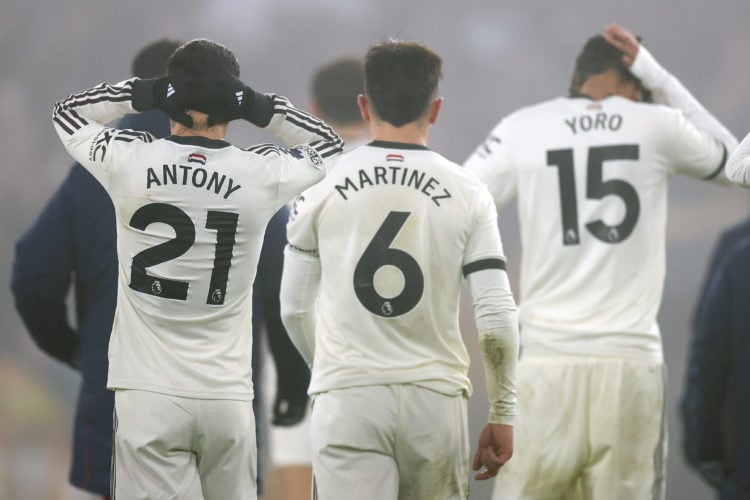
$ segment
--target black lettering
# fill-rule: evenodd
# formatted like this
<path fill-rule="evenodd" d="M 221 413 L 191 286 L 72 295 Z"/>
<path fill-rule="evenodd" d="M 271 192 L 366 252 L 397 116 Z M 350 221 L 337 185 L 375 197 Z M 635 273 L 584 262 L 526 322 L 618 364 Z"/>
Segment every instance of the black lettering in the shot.
<path fill-rule="evenodd" d="M 595 129 L 605 129 L 607 128 L 606 123 L 607 115 L 604 113 L 597 113 L 595 121 Z"/>
<path fill-rule="evenodd" d="M 179 166 L 183 171 L 183 178 L 182 183 L 183 185 L 187 185 L 188 177 L 188 172 L 193 168 L 189 166 L 179 165 Z"/>
<path fill-rule="evenodd" d="M 587 115 L 584 115 L 579 118 L 579 123 L 582 131 L 587 131 L 591 130 L 592 125 L 592 121 L 591 117 Z"/>
<path fill-rule="evenodd" d="M 622 120 L 623 122 L 622 116 L 618 114 L 617 114 L 610 116 L 609 122 L 609 126 L 610 130 L 614 131 L 618 131 L 622 125 Z"/>
<path fill-rule="evenodd" d="M 422 191 L 425 195 L 430 196 L 432 196 L 431 195 L 430 191 L 436 187 L 439 183 L 434 177 L 430 177 L 430 178 L 426 184 L 422 189 Z"/>
<path fill-rule="evenodd" d="M 572 119 L 567 120 L 569 119 L 564 120 L 565 124 L 569 126 L 573 133 L 574 134 L 576 134 L 577 133 L 576 128 L 576 119 L 574 118 L 570 118 Z"/>
<path fill-rule="evenodd" d="M 414 187 L 416 189 L 420 189 L 421 184 L 423 181 L 426 173 L 422 173 L 416 170 L 413 170 L 406 185 L 410 187 Z"/>
<path fill-rule="evenodd" d="M 357 173 L 359 173 L 359 178 L 360 188 L 364 188 L 366 183 L 370 185 L 370 186 L 374 185 L 372 181 L 364 170 L 361 170 Z"/>
<path fill-rule="evenodd" d="M 148 168 L 147 173 L 147 189 L 149 189 L 150 188 L 152 183 L 154 183 L 158 186 L 162 185 L 161 184 L 158 179 L 155 172 L 152 168 Z"/>
<path fill-rule="evenodd" d="M 400 167 L 394 166 L 390 166 L 387 168 L 390 168 L 392 175 L 391 185 L 392 184 L 396 184 L 397 180 L 396 181 L 397 171 L 400 170 Z"/>
<path fill-rule="evenodd" d="M 375 166 L 374 169 L 375 183 L 378 184 L 388 184 L 388 183 L 385 176 L 386 176 L 386 168 L 381 166 Z"/>
<path fill-rule="evenodd" d="M 177 178 L 176 165 L 172 164 L 172 165 L 163 164 L 163 183 L 166 184 L 170 183 L 175 184 L 177 183 Z"/>
<path fill-rule="evenodd" d="M 211 176 L 208 181 L 207 190 L 211 190 L 213 185 L 213 189 L 215 194 L 219 194 L 226 178 L 226 176 L 222 175 L 220 181 L 218 172 L 213 172 Z"/>
<path fill-rule="evenodd" d="M 223 198 L 226 199 L 235 191 L 241 188 L 241 185 L 236 185 L 236 187 L 233 187 L 234 183 L 233 179 L 230 176 L 229 180 L 228 189 Z"/>
<path fill-rule="evenodd" d="M 348 199 L 344 191 L 345 191 L 351 188 L 356 192 L 358 189 L 354 183 L 347 176 L 344 186 L 339 185 L 335 185 L 335 188 L 340 195 L 341 195 L 344 200 Z"/>
<path fill-rule="evenodd" d="M 441 206 L 438 200 L 443 199 L 451 198 L 453 196 L 446 190 L 448 189 L 443 189 L 444 194 L 442 195 L 438 195 L 431 198 L 433 201 L 437 206 Z"/>
<path fill-rule="evenodd" d="M 195 187 L 202 187 L 206 182 L 207 177 L 207 173 L 205 169 L 201 168 L 196 168 L 193 172 L 192 178 L 192 182 Z M 198 181 L 199 174 L 203 176 Z"/>

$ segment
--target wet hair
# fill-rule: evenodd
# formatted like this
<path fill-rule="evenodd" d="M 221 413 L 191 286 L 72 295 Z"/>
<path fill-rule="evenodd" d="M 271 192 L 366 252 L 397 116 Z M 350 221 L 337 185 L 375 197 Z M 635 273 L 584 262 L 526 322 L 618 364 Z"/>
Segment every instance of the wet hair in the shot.
<path fill-rule="evenodd" d="M 177 40 L 164 38 L 155 41 L 145 46 L 137 53 L 132 62 L 131 67 L 131 74 L 142 79 L 158 78 L 164 75 L 167 70 L 167 63 L 168 59 L 183 42 Z"/>
<path fill-rule="evenodd" d="M 424 116 L 437 91 L 438 82 L 442 77 L 442 60 L 437 54 L 421 43 L 389 40 L 369 48 L 365 58 L 365 92 L 379 118 L 397 127 L 413 122 Z"/>
<path fill-rule="evenodd" d="M 232 51 L 225 46 L 207 39 L 196 39 L 181 45 L 168 59 L 168 73 L 171 74 L 180 71 L 186 71 L 192 73 L 220 73 L 225 71 L 236 77 L 240 77 L 240 68 L 238 60 Z"/>
<path fill-rule="evenodd" d="M 323 66 L 316 71 L 312 80 L 312 95 L 317 104 L 323 119 L 335 124 L 344 125 L 355 124 L 363 122 L 357 102 L 357 97 L 364 92 L 364 64 L 362 59 L 354 57 L 342 57 Z"/>

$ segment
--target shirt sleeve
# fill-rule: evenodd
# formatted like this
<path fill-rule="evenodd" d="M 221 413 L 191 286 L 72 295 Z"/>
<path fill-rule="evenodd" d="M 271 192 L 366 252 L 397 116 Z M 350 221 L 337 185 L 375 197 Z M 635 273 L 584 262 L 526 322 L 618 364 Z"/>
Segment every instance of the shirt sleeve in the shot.
<path fill-rule="evenodd" d="M 672 151 L 681 155 L 680 161 L 677 165 L 677 172 L 694 177 L 698 177 L 724 184 L 729 184 L 722 174 L 727 157 L 737 146 L 737 138 L 725 127 L 684 87 L 680 81 L 659 64 L 645 47 L 641 46 L 630 70 L 652 93 L 655 102 L 680 111 L 680 115 L 674 119 L 673 123 L 666 125 L 676 132 Z"/>
<path fill-rule="evenodd" d="M 317 257 L 298 251 L 288 245 L 284 252 L 284 265 L 281 284 L 280 299 L 281 314 L 284 325 L 289 333 L 289 337 L 307 364 L 311 367 L 314 361 L 315 341 L 315 307 L 320 283 L 321 273 L 320 261 Z"/>
<path fill-rule="evenodd" d="M 742 141 L 737 148 L 731 155 L 728 160 L 726 170 L 726 175 L 729 180 L 734 183 L 739 184 L 745 187 L 750 187 L 750 132 Z"/>
<path fill-rule="evenodd" d="M 109 188 L 109 177 L 115 164 L 114 155 L 110 153 L 116 140 L 126 143 L 136 140 L 151 142 L 154 138 L 150 133 L 109 128 L 104 125 L 126 114 L 136 112 L 131 103 L 133 78 L 116 84 L 103 83 L 85 91 L 73 94 L 55 104 L 51 117 L 56 131 L 64 146 L 71 156 L 93 174 L 105 188 Z"/>
<path fill-rule="evenodd" d="M 70 286 L 74 263 L 73 250 L 74 245 L 71 225 L 70 186 L 73 175 L 69 175 L 32 225 L 16 243 L 11 282 L 16 308 L 35 343 L 48 355 L 73 367 L 77 366 L 78 336 L 68 319 L 66 300 Z"/>
<path fill-rule="evenodd" d="M 485 372 L 490 409 L 488 421 L 494 424 L 503 424 L 512 425 L 515 416 L 516 400 L 515 374 L 519 345 L 519 339 L 517 309 L 511 290 L 505 267 L 500 236 L 497 226 L 497 216 L 489 194 L 484 188 L 480 193 L 476 221 L 465 251 L 463 272 L 469 282 Z"/>
<path fill-rule="evenodd" d="M 266 164 L 270 173 L 278 179 L 278 201 L 283 205 L 305 189 L 320 181 L 330 169 L 343 150 L 343 140 L 331 127 L 317 117 L 294 107 L 286 98 L 272 94 L 267 95 L 273 101 L 273 115 L 267 128 L 284 142 L 288 148 L 281 148 L 267 144 L 251 147 L 249 150 L 266 156 L 268 160 Z"/>
<path fill-rule="evenodd" d="M 505 119 L 493 129 L 486 140 L 476 149 L 464 163 L 464 167 L 476 176 L 479 180 L 487 185 L 497 208 L 501 208 L 515 197 L 517 188 L 516 172 L 509 158 L 508 139 L 508 123 Z"/>

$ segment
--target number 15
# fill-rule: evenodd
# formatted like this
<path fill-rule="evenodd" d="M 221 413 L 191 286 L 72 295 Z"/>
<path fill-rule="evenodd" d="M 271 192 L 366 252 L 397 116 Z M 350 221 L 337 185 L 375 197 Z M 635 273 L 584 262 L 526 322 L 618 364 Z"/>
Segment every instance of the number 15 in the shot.
<path fill-rule="evenodd" d="M 626 239 L 632 232 L 637 222 L 640 211 L 640 204 L 637 192 L 631 184 L 621 179 L 613 179 L 603 182 L 602 173 L 604 162 L 610 160 L 639 160 L 639 146 L 630 144 L 592 147 L 588 150 L 586 198 L 600 200 L 609 195 L 618 196 L 623 200 L 626 209 L 624 219 L 618 225 L 609 225 L 600 219 L 588 223 L 584 226 L 596 238 L 606 243 L 618 243 Z M 573 149 L 547 150 L 547 165 L 558 169 L 563 236 L 563 245 L 576 245 L 580 243 Z"/>

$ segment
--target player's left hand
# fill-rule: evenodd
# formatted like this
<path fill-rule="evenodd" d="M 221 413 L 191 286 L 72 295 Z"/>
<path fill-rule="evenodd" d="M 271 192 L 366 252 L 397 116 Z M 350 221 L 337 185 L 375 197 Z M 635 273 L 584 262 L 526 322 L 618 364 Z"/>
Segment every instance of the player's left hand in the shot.
<path fill-rule="evenodd" d="M 479 439 L 478 448 L 473 461 L 472 467 L 474 471 L 480 471 L 481 468 L 485 469 L 475 475 L 473 479 L 480 480 L 485 480 L 494 477 L 498 474 L 499 470 L 511 457 L 513 453 L 513 427 L 509 425 L 495 424 L 490 423 L 485 426 L 480 435 Z"/>
<path fill-rule="evenodd" d="M 637 39 L 629 30 L 614 23 L 611 23 L 605 27 L 602 35 L 605 40 L 623 53 L 622 62 L 627 68 L 631 67 L 637 55 L 640 45 Z"/>

